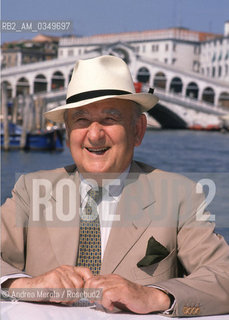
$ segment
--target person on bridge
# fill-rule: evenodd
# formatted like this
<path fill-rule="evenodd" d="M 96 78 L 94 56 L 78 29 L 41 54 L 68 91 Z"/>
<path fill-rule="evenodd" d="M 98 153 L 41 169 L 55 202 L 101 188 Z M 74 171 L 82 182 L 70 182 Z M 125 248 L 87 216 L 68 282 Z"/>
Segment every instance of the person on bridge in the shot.
<path fill-rule="evenodd" d="M 146 118 L 143 112 L 153 107 L 158 101 L 152 90 L 148 93 L 135 93 L 134 86 L 128 67 L 120 58 L 112 56 L 101 56 L 93 59 L 77 61 L 68 87 L 66 104 L 47 112 L 45 117 L 55 122 L 66 122 L 67 144 L 70 149 L 74 164 L 67 167 L 27 174 L 20 177 L 14 187 L 11 198 L 6 201 L 2 208 L 2 238 L 1 242 L 2 274 L 1 282 L 3 288 L 46 288 L 50 290 L 57 288 L 88 289 L 102 288 L 102 295 L 98 301 L 110 311 L 115 307 L 139 314 L 160 313 L 176 316 L 224 314 L 229 312 L 229 248 L 222 236 L 214 233 L 214 224 L 208 221 L 209 214 L 204 211 L 205 204 L 203 193 L 199 191 L 199 186 L 184 176 L 163 171 L 133 160 L 134 148 L 140 145 L 146 130 Z M 56 298 L 55 302 L 63 302 Z"/>

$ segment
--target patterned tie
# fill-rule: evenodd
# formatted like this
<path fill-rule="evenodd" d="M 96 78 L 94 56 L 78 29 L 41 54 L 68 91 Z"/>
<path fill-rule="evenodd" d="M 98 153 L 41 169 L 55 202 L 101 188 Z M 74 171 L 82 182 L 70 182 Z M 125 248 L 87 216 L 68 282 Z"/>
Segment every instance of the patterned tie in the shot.
<path fill-rule="evenodd" d="M 99 274 L 101 266 L 101 242 L 100 225 L 99 216 L 97 210 L 97 204 L 101 201 L 102 193 L 102 188 L 99 188 L 99 190 L 91 189 L 88 192 L 88 199 L 85 207 L 80 218 L 79 246 L 78 259 L 78 266 L 88 267 L 92 272 L 95 275 Z"/>

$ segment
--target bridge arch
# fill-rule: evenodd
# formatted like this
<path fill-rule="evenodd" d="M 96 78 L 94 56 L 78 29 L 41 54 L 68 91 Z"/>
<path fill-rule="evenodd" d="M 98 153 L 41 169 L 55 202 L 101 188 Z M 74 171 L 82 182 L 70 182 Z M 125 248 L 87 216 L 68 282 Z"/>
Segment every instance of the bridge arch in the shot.
<path fill-rule="evenodd" d="M 18 79 L 16 85 L 16 96 L 21 95 L 19 94 L 25 95 L 29 94 L 30 88 L 29 82 L 27 78 L 23 77 L 22 77 Z"/>
<path fill-rule="evenodd" d="M 46 77 L 42 74 L 39 74 L 35 77 L 34 82 L 34 93 L 45 92 L 47 92 L 47 81 Z"/>
<path fill-rule="evenodd" d="M 174 112 L 172 111 L 164 105 L 159 102 L 156 106 L 148 111 L 148 112 L 155 120 L 161 124 L 162 128 L 171 129 L 186 129 L 187 127 L 187 123 L 178 115 Z"/>
<path fill-rule="evenodd" d="M 150 74 L 149 69 L 145 67 L 142 67 L 138 70 L 137 75 L 137 81 L 143 83 L 148 83 L 150 79 Z"/>
<path fill-rule="evenodd" d="M 202 97 L 202 101 L 204 101 L 211 104 L 214 104 L 215 97 L 215 93 L 213 89 L 211 87 L 207 87 L 203 90 Z"/>
<path fill-rule="evenodd" d="M 125 61 L 128 66 L 130 63 L 130 57 L 128 51 L 127 52 L 126 48 L 122 48 L 121 46 L 117 46 L 112 48 L 111 49 L 109 53 L 109 55 L 121 57 L 120 58 Z"/>
<path fill-rule="evenodd" d="M 166 75 L 162 72 L 157 72 L 154 77 L 153 87 L 158 88 L 165 90 L 166 88 L 166 81 L 167 83 Z"/>
<path fill-rule="evenodd" d="M 52 90 L 63 89 L 65 85 L 65 78 L 62 72 L 61 71 L 57 71 L 53 73 L 51 80 L 51 88 Z"/>
<path fill-rule="evenodd" d="M 170 92 L 179 93 L 183 92 L 182 91 L 183 86 L 183 82 L 182 82 L 181 78 L 177 77 L 173 77 L 175 78 L 172 78 L 170 85 Z"/>
<path fill-rule="evenodd" d="M 189 97 L 193 99 L 198 99 L 199 88 L 197 84 L 194 82 L 189 82 L 186 88 L 186 97 Z"/>
<path fill-rule="evenodd" d="M 225 107 L 229 109 L 229 92 L 221 92 L 219 96 L 219 100 L 218 101 L 219 105 Z"/>

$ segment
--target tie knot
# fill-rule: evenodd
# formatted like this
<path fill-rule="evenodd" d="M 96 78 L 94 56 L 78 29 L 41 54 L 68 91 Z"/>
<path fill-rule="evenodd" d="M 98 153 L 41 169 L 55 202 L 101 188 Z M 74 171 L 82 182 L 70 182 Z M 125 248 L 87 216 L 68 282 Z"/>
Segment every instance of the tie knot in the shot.
<path fill-rule="evenodd" d="M 98 204 L 101 201 L 102 197 L 102 188 L 100 187 L 97 189 L 95 189 L 93 188 L 88 191 L 88 196 L 92 199 Z"/>

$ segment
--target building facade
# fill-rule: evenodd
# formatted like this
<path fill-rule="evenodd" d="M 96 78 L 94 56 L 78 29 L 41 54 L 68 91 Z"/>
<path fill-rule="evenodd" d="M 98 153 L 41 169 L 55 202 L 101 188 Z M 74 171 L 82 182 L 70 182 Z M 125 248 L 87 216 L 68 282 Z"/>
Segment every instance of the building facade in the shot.
<path fill-rule="evenodd" d="M 124 43 L 134 49 L 135 53 L 151 61 L 156 61 L 176 67 L 176 68 L 192 72 L 200 73 L 206 77 L 218 79 L 222 81 L 229 81 L 229 22 L 225 22 L 225 30 L 223 35 L 211 33 L 193 31 L 183 28 L 174 28 L 162 30 L 154 30 L 138 32 L 131 32 L 115 34 L 110 34 L 96 35 L 88 37 L 78 37 L 74 36 L 61 38 L 59 42 L 58 55 L 59 59 L 74 57 L 78 58 L 92 51 L 106 52 L 106 46 L 110 46 L 111 44 Z M 123 53 L 125 59 L 125 53 Z"/>
<path fill-rule="evenodd" d="M 9 68 L 32 63 L 49 60 L 57 58 L 58 45 L 59 37 L 53 37 L 42 35 L 38 35 L 30 40 L 15 41 L 13 42 L 3 44 L 1 50 L 1 69 Z"/>

